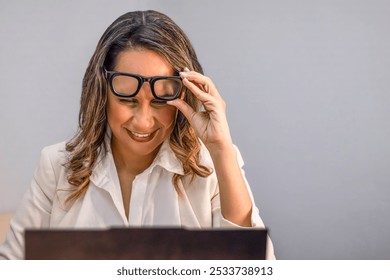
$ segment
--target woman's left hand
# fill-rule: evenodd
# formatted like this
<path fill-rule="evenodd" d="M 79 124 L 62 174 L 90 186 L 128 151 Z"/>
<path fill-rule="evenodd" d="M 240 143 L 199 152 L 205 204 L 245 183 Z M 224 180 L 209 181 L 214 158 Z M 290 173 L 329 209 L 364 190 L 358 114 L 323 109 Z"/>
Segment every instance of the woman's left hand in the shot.
<path fill-rule="evenodd" d="M 184 72 L 180 72 L 184 85 L 195 95 L 197 99 L 201 101 L 204 107 L 205 111 L 195 112 L 186 102 L 181 99 L 170 101 L 167 103 L 178 108 L 187 119 L 195 131 L 196 135 L 199 137 L 209 150 L 217 148 L 222 148 L 232 144 L 232 141 L 226 115 L 226 105 L 211 79 L 197 72 L 187 70 Z"/>

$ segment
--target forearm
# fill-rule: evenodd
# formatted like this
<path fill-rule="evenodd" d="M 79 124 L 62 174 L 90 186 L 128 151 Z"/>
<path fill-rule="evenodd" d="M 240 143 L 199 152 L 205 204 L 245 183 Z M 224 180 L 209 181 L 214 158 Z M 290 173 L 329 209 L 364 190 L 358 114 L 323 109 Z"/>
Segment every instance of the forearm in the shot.
<path fill-rule="evenodd" d="M 252 203 L 245 181 L 241 172 L 241 169 L 237 161 L 236 151 L 232 144 L 228 144 L 223 147 L 214 147 L 209 149 L 213 162 L 219 185 L 221 207 L 221 211 L 224 218 L 240 226 L 251 226 L 251 221 Z"/>

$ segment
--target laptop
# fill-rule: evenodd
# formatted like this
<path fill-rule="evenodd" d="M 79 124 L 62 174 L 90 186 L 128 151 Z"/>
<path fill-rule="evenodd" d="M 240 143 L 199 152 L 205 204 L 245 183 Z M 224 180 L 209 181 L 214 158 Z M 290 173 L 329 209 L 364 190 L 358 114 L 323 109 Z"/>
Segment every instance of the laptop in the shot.
<path fill-rule="evenodd" d="M 58 229 L 42 230 L 30 229 L 25 231 L 25 259 L 30 260 L 137 260 L 212 260 L 265 260 L 266 252 L 267 229 L 231 230 L 226 229 L 210 230 L 189 230 L 181 228 L 113 228 L 105 230 L 70 230 Z"/>

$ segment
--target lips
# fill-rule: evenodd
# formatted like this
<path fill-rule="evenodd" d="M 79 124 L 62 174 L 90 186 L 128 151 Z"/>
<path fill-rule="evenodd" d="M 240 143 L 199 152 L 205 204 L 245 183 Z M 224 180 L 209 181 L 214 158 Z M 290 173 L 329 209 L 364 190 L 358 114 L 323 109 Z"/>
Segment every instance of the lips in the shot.
<path fill-rule="evenodd" d="M 147 142 L 151 141 L 154 137 L 156 133 L 158 130 L 155 131 L 151 133 L 140 133 L 131 131 L 126 129 L 127 132 L 131 139 L 132 139 L 137 142 Z"/>

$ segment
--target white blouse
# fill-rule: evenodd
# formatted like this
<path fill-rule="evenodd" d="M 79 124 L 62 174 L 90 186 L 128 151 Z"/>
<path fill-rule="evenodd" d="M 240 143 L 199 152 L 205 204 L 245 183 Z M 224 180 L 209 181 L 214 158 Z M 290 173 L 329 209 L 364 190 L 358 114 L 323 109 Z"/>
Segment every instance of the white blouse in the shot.
<path fill-rule="evenodd" d="M 107 150 L 106 154 L 101 154 L 90 178 L 90 183 L 87 192 L 71 204 L 64 204 L 72 186 L 67 181 L 67 171 L 64 165 L 68 154 L 65 150 L 65 142 L 46 147 L 42 150 L 39 164 L 33 178 L 31 185 L 13 219 L 5 242 L 0 247 L 0 258 L 13 259 L 22 259 L 24 255 L 24 236 L 23 232 L 25 228 L 107 228 L 113 226 L 174 226 L 190 228 L 205 228 L 220 227 L 231 228 L 239 226 L 225 219 L 221 213 L 218 183 L 215 172 L 205 178 L 197 176 L 192 182 L 190 176 L 185 176 L 179 183 L 181 194 L 177 193 L 172 183 L 172 176 L 176 173 L 184 175 L 183 166 L 171 149 L 167 139 L 163 144 L 153 163 L 143 172 L 135 177 L 132 186 L 131 200 L 128 220 L 125 214 L 119 181 L 110 146 L 110 133 L 107 133 L 105 141 Z M 253 227 L 264 228 L 248 184 L 247 185 L 253 204 L 251 220 Z M 201 152 L 201 163 L 207 167 L 213 168 L 213 163 L 207 148 L 202 143 Z M 268 239 L 267 259 L 274 259 L 273 243 Z M 239 152 L 236 147 L 238 163 L 243 167 L 243 161 Z"/>

